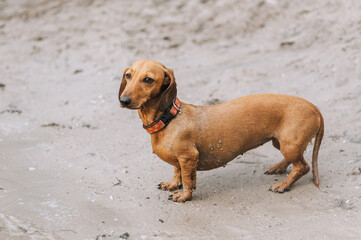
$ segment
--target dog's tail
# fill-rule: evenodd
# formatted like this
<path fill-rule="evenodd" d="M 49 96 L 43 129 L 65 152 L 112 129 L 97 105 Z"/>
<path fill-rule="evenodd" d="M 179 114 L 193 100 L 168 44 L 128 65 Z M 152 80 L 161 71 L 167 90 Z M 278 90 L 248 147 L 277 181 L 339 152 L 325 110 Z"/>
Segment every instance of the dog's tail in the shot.
<path fill-rule="evenodd" d="M 316 134 L 312 157 L 312 170 L 314 181 L 314 183 L 317 188 L 319 188 L 319 181 L 318 162 L 318 154 L 319 150 L 322 140 L 324 133 L 324 121 L 322 116 L 320 112 L 320 126 Z"/>

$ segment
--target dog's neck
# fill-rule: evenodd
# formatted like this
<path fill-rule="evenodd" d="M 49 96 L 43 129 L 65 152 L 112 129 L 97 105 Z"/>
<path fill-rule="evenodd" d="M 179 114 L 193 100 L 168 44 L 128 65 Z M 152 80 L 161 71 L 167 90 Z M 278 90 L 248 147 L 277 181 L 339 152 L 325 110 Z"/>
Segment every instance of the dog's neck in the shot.
<path fill-rule="evenodd" d="M 142 105 L 138 110 L 138 114 L 143 124 L 146 126 L 150 124 L 160 117 L 164 112 L 159 111 L 159 103 L 160 105 L 159 99 L 157 102 L 149 101 Z"/>

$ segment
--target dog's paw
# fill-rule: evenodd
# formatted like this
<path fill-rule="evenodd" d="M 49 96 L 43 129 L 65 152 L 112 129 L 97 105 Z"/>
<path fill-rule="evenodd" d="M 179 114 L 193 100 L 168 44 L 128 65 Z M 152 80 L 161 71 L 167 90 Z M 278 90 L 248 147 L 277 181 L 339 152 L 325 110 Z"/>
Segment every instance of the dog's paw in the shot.
<path fill-rule="evenodd" d="M 288 192 L 289 190 L 283 182 L 279 182 L 279 183 L 274 184 L 269 190 L 276 193 L 281 193 Z"/>
<path fill-rule="evenodd" d="M 190 201 L 192 198 L 192 192 L 188 191 L 182 191 L 184 192 L 180 192 L 170 195 L 168 199 L 174 201 L 174 202 L 178 202 L 182 203 L 186 201 Z"/>
<path fill-rule="evenodd" d="M 281 174 L 285 173 L 287 168 L 286 169 L 282 168 L 280 168 L 277 166 L 271 166 L 273 167 L 269 167 L 264 173 L 264 174 L 269 175 L 277 174 Z"/>
<path fill-rule="evenodd" d="M 158 189 L 160 189 L 164 191 L 173 191 L 178 189 L 182 189 L 182 184 L 177 182 L 162 182 L 156 186 L 158 186 Z"/>

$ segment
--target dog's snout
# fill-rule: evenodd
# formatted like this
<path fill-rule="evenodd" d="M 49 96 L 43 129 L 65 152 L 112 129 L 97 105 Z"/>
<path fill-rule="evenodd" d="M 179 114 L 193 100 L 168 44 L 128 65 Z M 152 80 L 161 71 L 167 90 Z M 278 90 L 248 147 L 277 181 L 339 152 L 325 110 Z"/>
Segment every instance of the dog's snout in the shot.
<path fill-rule="evenodd" d="M 119 98 L 120 103 L 124 106 L 128 106 L 131 102 L 131 99 L 130 98 L 126 96 L 123 96 Z"/>

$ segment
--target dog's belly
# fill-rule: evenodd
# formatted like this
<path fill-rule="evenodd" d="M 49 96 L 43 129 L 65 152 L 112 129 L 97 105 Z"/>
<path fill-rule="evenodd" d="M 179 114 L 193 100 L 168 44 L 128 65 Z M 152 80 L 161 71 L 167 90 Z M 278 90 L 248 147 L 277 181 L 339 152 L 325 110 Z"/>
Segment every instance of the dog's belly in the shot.
<path fill-rule="evenodd" d="M 197 168 L 200 171 L 209 170 L 223 166 L 234 159 L 238 156 L 250 150 L 262 145 L 272 139 L 265 139 L 261 138 L 256 142 L 247 144 L 241 141 L 235 142 L 231 144 L 224 144 L 220 141 L 214 146 L 210 144 L 208 146 L 202 146 L 198 147 L 199 155 L 199 160 Z"/>
<path fill-rule="evenodd" d="M 218 154 L 213 151 L 212 152 L 208 152 L 200 153 L 199 162 L 198 160 L 197 170 L 200 171 L 209 170 L 220 167 L 225 165 L 230 161 L 237 157 L 240 154 L 236 154 L 231 152 L 220 154 Z"/>

